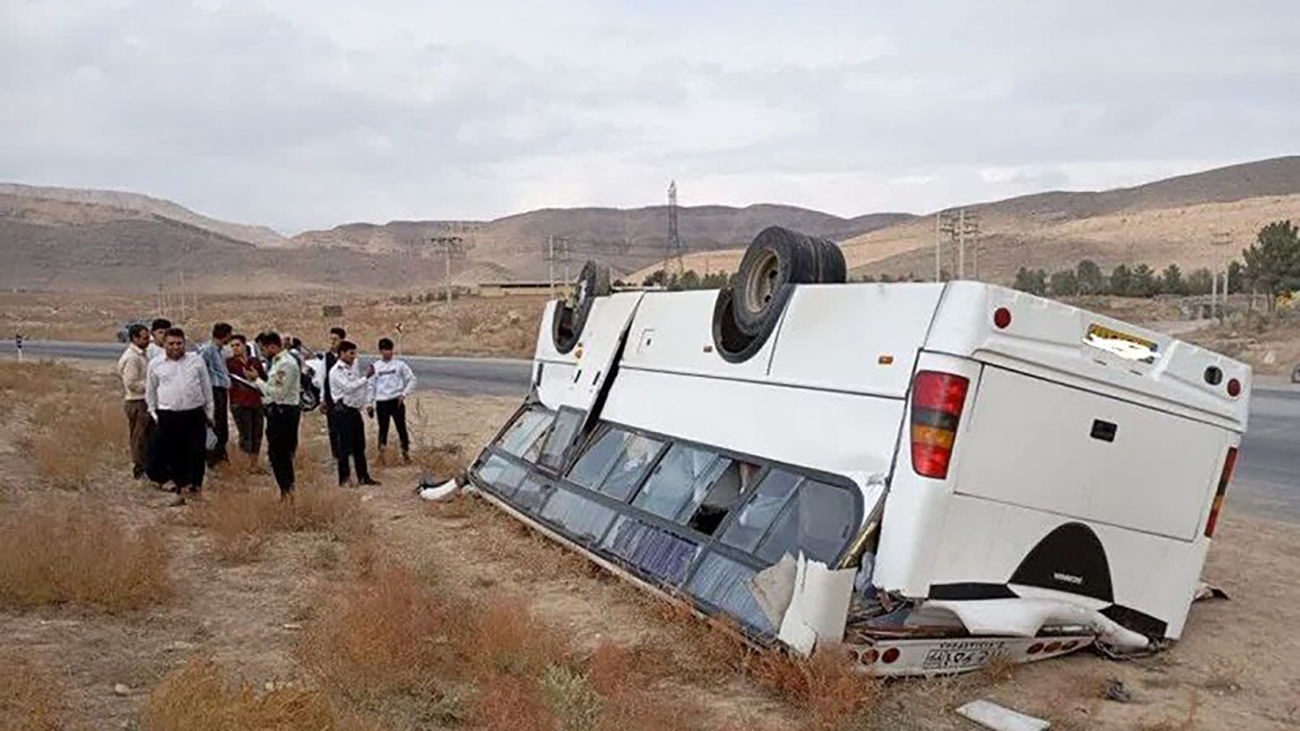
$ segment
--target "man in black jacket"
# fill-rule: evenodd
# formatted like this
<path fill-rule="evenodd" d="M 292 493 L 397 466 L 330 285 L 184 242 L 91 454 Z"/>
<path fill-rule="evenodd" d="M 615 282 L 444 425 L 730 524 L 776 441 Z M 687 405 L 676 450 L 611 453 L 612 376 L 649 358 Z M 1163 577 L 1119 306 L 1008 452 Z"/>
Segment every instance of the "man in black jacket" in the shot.
<path fill-rule="evenodd" d="M 331 453 L 336 461 L 339 457 L 339 444 L 338 425 L 332 399 L 329 376 L 334 366 L 339 361 L 338 352 L 339 346 L 347 337 L 345 329 L 341 327 L 332 327 L 329 332 L 330 346 L 324 357 L 325 375 L 323 382 L 321 401 L 323 410 L 326 415 Z"/>

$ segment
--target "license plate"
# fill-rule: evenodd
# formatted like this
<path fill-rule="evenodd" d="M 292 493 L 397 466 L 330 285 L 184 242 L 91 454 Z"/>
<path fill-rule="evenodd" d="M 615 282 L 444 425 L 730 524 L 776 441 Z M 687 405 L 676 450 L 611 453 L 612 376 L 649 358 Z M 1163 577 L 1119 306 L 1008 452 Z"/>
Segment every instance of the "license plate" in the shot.
<path fill-rule="evenodd" d="M 1003 649 L 1005 643 L 1000 641 L 976 642 L 966 641 L 948 646 L 944 646 L 928 651 L 922 663 L 922 670 L 947 670 L 973 668 L 986 664 L 993 655 Z"/>

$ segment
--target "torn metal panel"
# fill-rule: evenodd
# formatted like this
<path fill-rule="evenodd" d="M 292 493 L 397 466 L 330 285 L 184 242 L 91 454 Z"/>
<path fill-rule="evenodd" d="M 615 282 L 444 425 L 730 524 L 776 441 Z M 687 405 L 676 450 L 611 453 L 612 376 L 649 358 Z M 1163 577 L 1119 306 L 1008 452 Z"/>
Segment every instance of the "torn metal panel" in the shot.
<path fill-rule="evenodd" d="M 803 655 L 810 655 L 817 642 L 839 642 L 843 639 L 849 606 L 852 598 L 855 573 L 853 569 L 831 570 L 824 563 L 808 560 L 801 552 L 796 562 L 795 580 L 789 604 L 776 637 Z"/>
<path fill-rule="evenodd" d="M 1113 646 L 1126 649 L 1144 649 L 1151 644 L 1147 637 L 1120 625 L 1099 612 L 1064 601 L 1048 599 L 1019 598 L 960 601 L 927 601 L 932 608 L 945 609 L 955 614 L 973 635 L 1005 635 L 1021 637 L 1034 637 L 1047 623 L 1089 627 L 1098 634 L 1100 641 Z"/>

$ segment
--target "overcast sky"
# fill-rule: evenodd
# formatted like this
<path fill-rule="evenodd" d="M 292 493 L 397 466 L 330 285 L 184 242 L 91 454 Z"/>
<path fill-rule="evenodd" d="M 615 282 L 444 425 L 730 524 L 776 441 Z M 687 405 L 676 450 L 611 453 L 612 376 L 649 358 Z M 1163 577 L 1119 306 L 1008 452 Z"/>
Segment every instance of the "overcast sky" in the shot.
<path fill-rule="evenodd" d="M 765 0 L 508 1 L 0 0 L 0 181 L 125 189 L 168 198 L 212 216 L 296 231 L 358 220 L 381 222 L 399 218 L 490 218 L 538 207 L 592 205 L 631 207 L 662 203 L 669 179 L 678 180 L 681 204 L 785 202 L 846 215 L 888 210 L 918 211 L 1054 188 L 1105 188 L 1300 150 L 1300 2 L 1138 1 L 769 2 Z"/>

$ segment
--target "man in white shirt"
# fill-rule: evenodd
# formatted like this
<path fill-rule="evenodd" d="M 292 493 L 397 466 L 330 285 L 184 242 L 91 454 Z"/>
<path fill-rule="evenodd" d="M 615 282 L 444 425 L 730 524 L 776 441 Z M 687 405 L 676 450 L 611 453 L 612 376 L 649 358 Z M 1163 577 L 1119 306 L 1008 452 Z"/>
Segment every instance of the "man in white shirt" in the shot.
<path fill-rule="evenodd" d="M 416 379 L 412 370 L 403 360 L 394 358 L 394 344 L 390 338 L 382 338 L 377 343 L 382 358 L 371 365 L 371 415 L 378 414 L 378 444 L 381 455 L 386 448 L 390 419 L 395 423 L 401 449 L 403 461 L 409 463 L 410 442 L 406 423 L 405 400 L 415 389 Z"/>
<path fill-rule="evenodd" d="M 370 386 L 370 372 L 363 376 L 355 368 L 357 356 L 357 346 L 349 340 L 340 341 L 338 349 L 338 362 L 330 369 L 329 380 L 335 424 L 338 434 L 338 470 L 340 487 L 350 482 L 349 457 L 355 463 L 357 479 L 361 485 L 380 485 L 370 477 L 366 463 L 364 425 L 361 411 L 369 406 Z"/>
<path fill-rule="evenodd" d="M 184 504 L 184 493 L 188 489 L 197 494 L 201 488 L 205 472 L 207 428 L 212 424 L 214 404 L 211 383 L 205 362 L 198 354 L 185 352 L 185 334 L 180 328 L 169 328 L 165 335 L 163 356 L 150 362 L 147 375 L 146 404 L 156 426 L 147 471 L 149 478 L 160 485 L 172 481 L 178 496 L 176 505 Z"/>
<path fill-rule="evenodd" d="M 150 330 L 152 335 L 152 339 L 146 348 L 145 355 L 149 362 L 164 355 L 164 342 L 167 331 L 173 326 L 169 319 L 161 318 L 157 318 L 151 323 Z"/>

